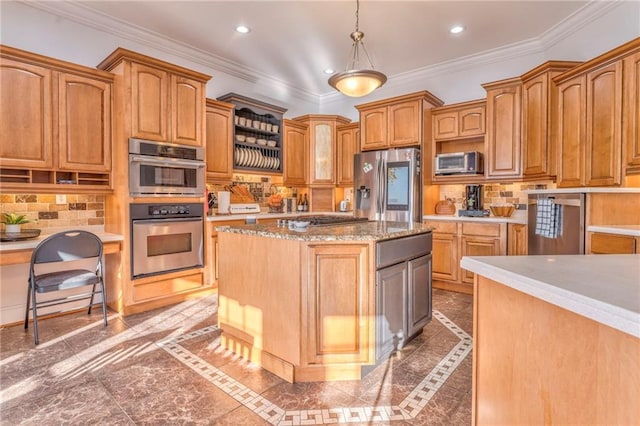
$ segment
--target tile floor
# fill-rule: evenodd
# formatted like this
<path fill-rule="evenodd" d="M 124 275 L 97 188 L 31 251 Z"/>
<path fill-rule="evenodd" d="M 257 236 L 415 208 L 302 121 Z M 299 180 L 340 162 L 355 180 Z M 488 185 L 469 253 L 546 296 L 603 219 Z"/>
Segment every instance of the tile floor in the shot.
<path fill-rule="evenodd" d="M 216 296 L 209 297 L 123 318 L 114 313 L 109 316 L 109 327 L 102 326 L 100 312 L 90 316 L 81 313 L 50 319 L 40 323 L 40 345 L 34 348 L 31 328 L 26 334 L 21 326 L 0 329 L 0 425 L 117 424 L 148 424 L 277 425 L 344 423 L 360 425 L 468 425 L 471 421 L 471 370 L 472 296 L 434 289 L 434 316 L 423 332 L 399 353 L 375 369 L 361 381 L 291 384 L 219 347 L 219 331 L 216 326 Z"/>

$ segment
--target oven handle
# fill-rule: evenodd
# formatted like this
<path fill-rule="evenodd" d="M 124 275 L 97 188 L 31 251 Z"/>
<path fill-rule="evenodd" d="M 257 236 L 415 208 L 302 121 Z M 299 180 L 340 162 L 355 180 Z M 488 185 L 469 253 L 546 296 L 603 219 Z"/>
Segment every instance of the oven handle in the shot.
<path fill-rule="evenodd" d="M 148 163 L 152 163 L 159 164 L 167 166 L 184 166 L 191 167 L 204 168 L 206 163 L 198 161 L 185 161 L 174 159 L 165 158 L 163 159 L 157 159 L 153 157 L 135 156 L 135 155 L 130 157 L 130 161 L 133 162 Z"/>
<path fill-rule="evenodd" d="M 146 224 L 153 224 L 158 223 L 165 224 L 170 221 L 173 222 L 202 222 L 204 218 L 200 217 L 195 217 L 193 218 L 176 218 L 154 219 L 133 219 L 132 221 L 134 225 L 139 224 L 145 225 Z"/>

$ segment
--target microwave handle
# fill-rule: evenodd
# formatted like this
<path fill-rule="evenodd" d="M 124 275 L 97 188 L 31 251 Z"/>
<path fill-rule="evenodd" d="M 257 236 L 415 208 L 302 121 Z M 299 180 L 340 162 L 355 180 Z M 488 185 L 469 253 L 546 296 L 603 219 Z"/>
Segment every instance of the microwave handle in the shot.
<path fill-rule="evenodd" d="M 130 162 L 136 162 L 153 163 L 168 166 L 184 166 L 191 167 L 204 168 L 206 163 L 202 162 L 196 162 L 184 161 L 173 159 L 158 159 L 151 157 L 134 156 L 130 156 Z"/>

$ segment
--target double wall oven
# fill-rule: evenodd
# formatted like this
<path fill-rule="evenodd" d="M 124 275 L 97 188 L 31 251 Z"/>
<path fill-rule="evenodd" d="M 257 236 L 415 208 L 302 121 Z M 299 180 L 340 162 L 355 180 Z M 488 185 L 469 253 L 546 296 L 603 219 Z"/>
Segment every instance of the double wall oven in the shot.
<path fill-rule="evenodd" d="M 198 147 L 170 144 L 131 138 L 129 142 L 129 191 L 131 197 L 153 197 L 158 199 L 158 203 L 130 203 L 131 264 L 131 278 L 135 279 L 203 266 L 204 205 L 200 202 L 180 202 L 189 197 L 204 197 L 205 189 L 205 166 L 203 149 Z"/>

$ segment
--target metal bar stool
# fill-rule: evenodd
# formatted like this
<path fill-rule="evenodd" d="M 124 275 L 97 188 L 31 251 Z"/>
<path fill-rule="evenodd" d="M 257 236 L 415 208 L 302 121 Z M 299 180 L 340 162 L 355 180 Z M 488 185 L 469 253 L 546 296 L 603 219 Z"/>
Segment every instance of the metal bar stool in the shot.
<path fill-rule="evenodd" d="M 53 234 L 39 243 L 32 253 L 28 283 L 28 289 L 24 328 L 28 330 L 29 310 L 33 310 L 33 320 L 35 344 L 39 345 L 37 308 L 42 308 L 74 302 L 78 300 L 90 299 L 88 307 L 88 314 L 91 314 L 95 294 L 102 294 L 102 306 L 104 323 L 107 327 L 106 291 L 102 274 L 102 263 L 103 245 L 101 240 L 93 233 L 81 230 L 74 230 Z M 36 274 L 36 265 L 45 263 L 64 262 L 92 258 L 96 258 L 95 270 L 83 269 L 69 269 L 53 272 L 40 274 Z M 66 290 L 84 286 L 92 286 L 91 292 L 70 295 L 38 302 L 35 295 L 40 294 Z"/>

